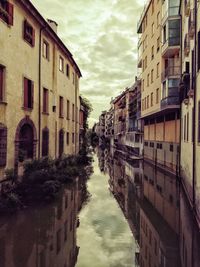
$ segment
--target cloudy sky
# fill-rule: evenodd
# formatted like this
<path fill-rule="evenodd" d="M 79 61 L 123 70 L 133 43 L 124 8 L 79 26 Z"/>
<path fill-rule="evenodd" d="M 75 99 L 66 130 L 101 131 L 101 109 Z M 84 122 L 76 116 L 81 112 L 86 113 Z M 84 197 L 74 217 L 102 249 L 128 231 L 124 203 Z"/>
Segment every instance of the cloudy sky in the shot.
<path fill-rule="evenodd" d="M 83 75 L 80 85 L 81 94 L 89 99 L 93 106 L 94 110 L 91 115 L 90 122 L 91 126 L 98 118 L 101 111 L 108 108 L 111 98 L 114 97 L 125 88 L 134 82 L 134 78 L 137 73 L 136 63 L 137 57 L 137 40 L 136 25 L 144 5 L 144 0 L 42 0 L 32 0 L 32 2 L 44 17 L 53 19 L 59 24 L 58 33 L 60 37 L 64 42 L 71 52 L 80 68 Z"/>

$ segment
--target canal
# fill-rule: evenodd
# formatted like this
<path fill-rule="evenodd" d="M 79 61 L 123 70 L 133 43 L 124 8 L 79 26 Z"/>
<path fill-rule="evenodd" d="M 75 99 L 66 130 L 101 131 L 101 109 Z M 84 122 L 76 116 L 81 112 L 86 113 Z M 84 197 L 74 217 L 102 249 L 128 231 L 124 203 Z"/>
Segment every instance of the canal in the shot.
<path fill-rule="evenodd" d="M 176 178 L 168 175 L 148 164 L 137 160 L 128 160 L 117 153 L 99 149 L 94 155 L 93 173 L 85 185 L 82 179 L 77 179 L 74 183 L 65 187 L 56 201 L 48 204 L 43 204 L 21 211 L 16 214 L 0 218 L 0 267 L 121 267 L 137 266 L 144 267 L 200 267 L 200 240 L 198 232 L 184 194 Z"/>

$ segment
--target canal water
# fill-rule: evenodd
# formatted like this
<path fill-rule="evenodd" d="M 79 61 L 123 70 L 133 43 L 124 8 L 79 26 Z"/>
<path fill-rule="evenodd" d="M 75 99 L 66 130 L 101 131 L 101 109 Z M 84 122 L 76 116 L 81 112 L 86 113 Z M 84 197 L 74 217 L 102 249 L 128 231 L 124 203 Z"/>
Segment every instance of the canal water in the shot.
<path fill-rule="evenodd" d="M 84 179 L 78 179 L 71 185 L 65 187 L 55 202 L 47 204 L 42 204 L 6 217 L 0 217 L 0 267 L 124 267 L 135 266 L 146 267 L 200 267 L 200 237 L 185 197 L 176 178 L 167 175 L 143 161 L 129 161 L 125 156 L 121 157 L 119 153 L 99 149 L 94 156 L 93 173 L 85 185 Z"/>

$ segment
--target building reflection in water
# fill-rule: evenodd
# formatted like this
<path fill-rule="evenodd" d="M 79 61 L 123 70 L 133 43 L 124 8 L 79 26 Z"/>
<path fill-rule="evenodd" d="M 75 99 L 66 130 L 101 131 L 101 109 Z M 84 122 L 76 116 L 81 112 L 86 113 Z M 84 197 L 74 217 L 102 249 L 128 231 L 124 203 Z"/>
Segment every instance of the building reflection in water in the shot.
<path fill-rule="evenodd" d="M 76 229 L 78 225 L 78 219 L 77 215 L 81 205 L 80 201 L 81 197 L 78 181 L 74 184 L 64 189 L 57 202 L 50 205 L 20 212 L 18 214 L 8 218 L 2 218 L 0 222 L 0 267 L 49 267 L 74 267 L 76 263 L 79 249 L 76 244 Z"/>
<path fill-rule="evenodd" d="M 115 152 L 110 154 L 106 151 L 98 151 L 100 167 L 102 171 L 106 171 L 110 177 L 109 184 L 110 190 L 113 194 L 122 210 L 126 218 L 134 237 L 138 249 L 135 253 L 135 266 L 146 267 L 200 267 L 200 238 L 198 229 L 191 213 L 188 207 L 186 199 L 182 190 L 176 177 L 165 174 L 149 164 L 138 160 L 132 161 L 122 158 Z"/>

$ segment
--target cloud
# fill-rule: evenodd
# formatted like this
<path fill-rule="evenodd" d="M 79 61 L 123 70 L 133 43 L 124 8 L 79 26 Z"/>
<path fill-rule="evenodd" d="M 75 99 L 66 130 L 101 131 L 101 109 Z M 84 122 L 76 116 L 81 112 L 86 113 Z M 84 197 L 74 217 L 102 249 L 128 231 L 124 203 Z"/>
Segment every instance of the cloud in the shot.
<path fill-rule="evenodd" d="M 109 177 L 101 174 L 96 159 L 94 165 L 95 173 L 88 182 L 88 189 L 92 195 L 91 201 L 85 206 L 80 215 L 80 226 L 77 233 L 78 239 L 78 245 L 80 248 L 77 267 L 83 267 L 94 266 L 94 262 L 96 267 L 130 267 L 134 265 L 134 254 L 135 244 L 127 222 L 125 219 L 123 214 L 116 201 L 110 193 L 108 189 L 108 182 Z"/>
<path fill-rule="evenodd" d="M 58 31 L 59 35 L 73 55 L 82 72 L 83 77 L 80 83 L 81 94 L 88 98 L 93 105 L 94 109 L 92 113 L 92 120 L 97 119 L 101 111 L 109 107 L 110 98 L 116 96 L 116 94 L 134 82 L 134 78 L 137 73 L 136 60 L 137 62 L 137 35 L 136 30 L 137 24 L 143 5 L 144 0 L 106 0 L 102 1 L 98 0 L 70 0 L 66 1 L 62 0 L 31 0 L 45 18 L 50 18 L 58 22 L 59 26 Z M 98 97 L 97 96 L 102 96 L 101 106 Z"/>

